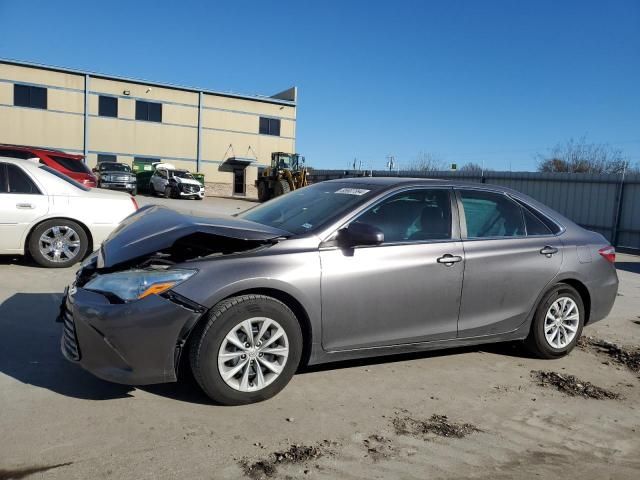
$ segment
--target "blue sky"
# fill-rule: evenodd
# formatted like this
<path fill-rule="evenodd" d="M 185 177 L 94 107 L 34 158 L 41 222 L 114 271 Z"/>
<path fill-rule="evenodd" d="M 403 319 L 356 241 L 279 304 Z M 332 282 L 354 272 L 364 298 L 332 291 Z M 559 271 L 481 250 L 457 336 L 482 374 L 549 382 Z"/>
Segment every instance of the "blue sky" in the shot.
<path fill-rule="evenodd" d="M 394 154 L 401 166 L 410 164 L 420 152 L 431 152 L 449 163 L 483 162 L 492 169 L 534 170 L 535 154 L 569 138 L 587 136 L 589 140 L 620 146 L 633 163 L 640 161 L 640 1 L 410 1 L 244 1 L 118 2 L 0 0 L 0 57 L 31 61 L 205 88 L 251 94 L 271 94 L 296 84 L 299 88 L 298 148 L 315 168 L 345 168 L 357 157 L 366 167 L 383 168 L 387 154 Z"/>

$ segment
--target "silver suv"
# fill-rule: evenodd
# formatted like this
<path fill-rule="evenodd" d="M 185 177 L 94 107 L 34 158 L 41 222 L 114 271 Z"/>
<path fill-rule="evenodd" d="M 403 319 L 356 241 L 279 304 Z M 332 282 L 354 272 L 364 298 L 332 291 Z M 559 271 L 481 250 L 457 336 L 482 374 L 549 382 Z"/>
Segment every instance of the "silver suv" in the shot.
<path fill-rule="evenodd" d="M 150 187 L 151 193 L 162 195 L 166 198 L 194 198 L 200 200 L 204 199 L 205 190 L 204 186 L 190 174 L 187 170 L 177 169 L 172 165 L 168 164 L 158 164 L 150 180 Z"/>

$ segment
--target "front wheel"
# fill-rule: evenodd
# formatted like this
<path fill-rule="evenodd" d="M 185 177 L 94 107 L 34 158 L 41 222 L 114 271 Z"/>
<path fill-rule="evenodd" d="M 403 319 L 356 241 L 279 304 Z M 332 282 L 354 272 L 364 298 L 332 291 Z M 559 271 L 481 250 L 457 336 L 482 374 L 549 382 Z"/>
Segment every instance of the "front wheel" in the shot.
<path fill-rule="evenodd" d="M 585 317 L 583 300 L 574 288 L 566 284 L 559 284 L 550 290 L 542 299 L 535 313 L 529 334 L 525 342 L 527 349 L 540 358 L 551 359 L 566 355 L 574 348 L 582 332 Z"/>
<path fill-rule="evenodd" d="M 302 353 L 302 335 L 300 326 L 294 314 L 284 303 L 265 295 L 244 295 L 224 300 L 214 307 L 193 334 L 190 349 L 190 362 L 192 371 L 199 385 L 212 400 L 223 405 L 239 405 L 262 401 L 274 396 L 287 385 L 297 369 Z"/>
<path fill-rule="evenodd" d="M 56 268 L 68 267 L 82 260 L 88 249 L 88 237 L 83 228 L 75 222 L 64 219 L 54 219 L 43 222 L 32 231 L 29 238 L 28 250 L 34 260 L 39 264 L 45 267 Z"/>

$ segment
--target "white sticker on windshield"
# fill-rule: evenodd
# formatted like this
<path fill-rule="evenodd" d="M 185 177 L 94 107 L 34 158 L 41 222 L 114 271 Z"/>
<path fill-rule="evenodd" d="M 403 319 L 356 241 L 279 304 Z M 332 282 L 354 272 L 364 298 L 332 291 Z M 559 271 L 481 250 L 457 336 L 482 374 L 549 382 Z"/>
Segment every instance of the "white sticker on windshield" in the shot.
<path fill-rule="evenodd" d="M 346 188 L 342 188 L 338 190 L 334 193 L 340 194 L 359 195 L 357 196 L 363 195 L 369 192 L 371 190 L 366 189 Z"/>

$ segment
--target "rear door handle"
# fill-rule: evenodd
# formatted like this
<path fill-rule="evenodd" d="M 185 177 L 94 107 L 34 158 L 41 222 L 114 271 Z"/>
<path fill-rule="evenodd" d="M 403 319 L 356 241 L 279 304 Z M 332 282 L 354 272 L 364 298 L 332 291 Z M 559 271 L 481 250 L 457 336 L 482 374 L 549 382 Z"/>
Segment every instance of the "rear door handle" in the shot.
<path fill-rule="evenodd" d="M 16 208 L 21 209 L 33 209 L 36 207 L 32 204 L 28 203 L 17 203 L 16 206 Z"/>
<path fill-rule="evenodd" d="M 549 258 L 554 254 L 558 252 L 558 249 L 554 247 L 550 246 L 546 246 L 542 248 L 539 253 L 548 257 Z"/>
<path fill-rule="evenodd" d="M 455 256 L 450 254 L 446 254 L 441 257 L 437 258 L 437 262 L 443 264 L 447 266 L 451 266 L 455 263 L 462 261 L 462 257 L 460 256 Z"/>

